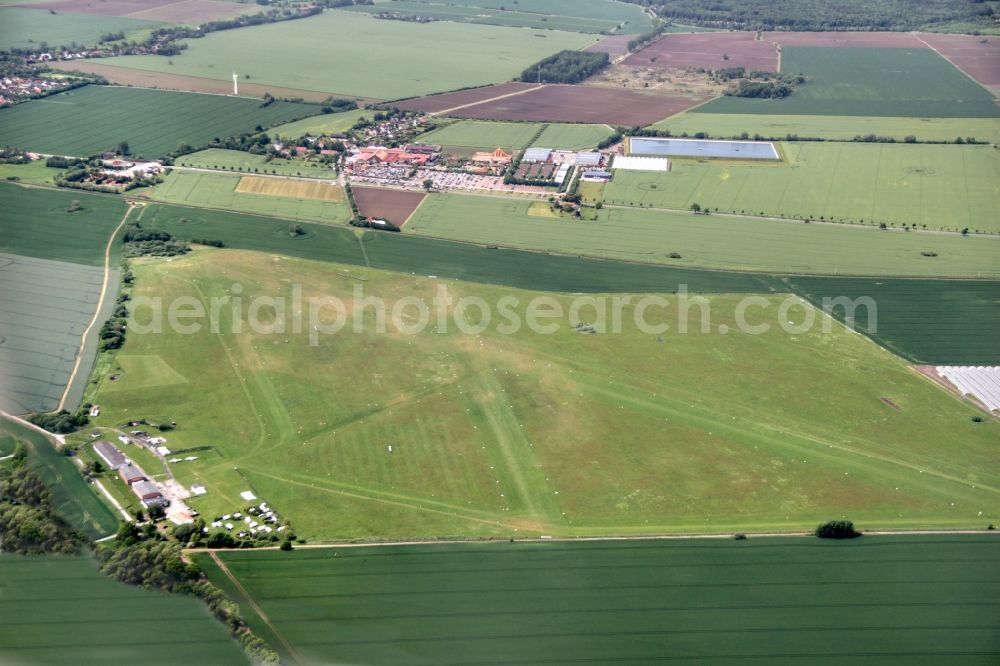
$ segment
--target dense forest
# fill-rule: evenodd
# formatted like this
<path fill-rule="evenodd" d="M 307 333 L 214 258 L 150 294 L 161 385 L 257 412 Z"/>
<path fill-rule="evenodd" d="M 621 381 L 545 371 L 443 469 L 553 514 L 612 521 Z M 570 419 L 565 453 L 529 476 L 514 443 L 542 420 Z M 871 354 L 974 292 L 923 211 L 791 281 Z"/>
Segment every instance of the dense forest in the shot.
<path fill-rule="evenodd" d="M 578 83 L 598 72 L 609 64 L 609 57 L 607 53 L 597 53 L 565 50 L 544 59 L 523 71 L 520 77 L 520 81 L 535 83 L 552 83 L 573 84 Z"/>
<path fill-rule="evenodd" d="M 966 28 L 998 26 L 994 15 L 996 2 L 983 0 L 668 0 L 624 0 L 629 3 L 653 7 L 662 18 L 682 23 L 725 29 L 749 29 L 806 31 L 871 30 L 903 31 L 921 29 L 932 29 L 948 25 L 963 24 Z"/>
<path fill-rule="evenodd" d="M 6 468 L 0 468 L 0 550 L 19 554 L 76 553 L 84 546 L 86 540 L 55 514 L 52 506 L 51 493 L 41 480 L 26 464 L 27 452 L 23 444 L 19 443 Z"/>

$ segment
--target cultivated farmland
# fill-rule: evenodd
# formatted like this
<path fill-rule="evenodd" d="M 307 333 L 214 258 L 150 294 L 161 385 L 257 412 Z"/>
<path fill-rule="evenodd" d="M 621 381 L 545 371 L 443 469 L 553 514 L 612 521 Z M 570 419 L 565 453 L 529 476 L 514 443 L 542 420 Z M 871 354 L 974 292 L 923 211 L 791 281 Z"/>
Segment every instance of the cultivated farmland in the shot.
<path fill-rule="evenodd" d="M 553 30 L 599 33 L 615 31 L 621 26 L 623 31 L 630 34 L 644 32 L 651 27 L 649 16 L 637 6 L 606 0 L 532 0 L 531 5 L 513 6 L 505 0 L 465 0 L 448 4 L 427 2 L 423 0 L 407 0 L 392 2 L 391 10 L 394 15 L 432 17 L 437 20 Z M 350 8 L 354 11 L 376 13 L 386 11 L 376 5 L 358 5 Z"/>
<path fill-rule="evenodd" d="M 807 219 L 848 221 L 853 223 L 911 225 L 916 228 L 1000 232 L 1000 189 L 995 185 L 1000 175 L 1000 155 L 991 146 L 919 145 L 851 143 L 781 143 L 786 162 L 771 164 L 725 163 L 674 159 L 670 173 L 618 171 L 605 190 L 605 204 L 684 209 L 695 203 L 713 211 Z"/>
<path fill-rule="evenodd" d="M 958 137 L 975 139 L 992 143 L 1000 143 L 1000 118 L 915 118 L 840 116 L 703 113 L 693 110 L 656 123 L 652 127 L 659 130 L 668 130 L 675 136 L 705 132 L 712 138 L 737 137 L 746 131 L 751 137 L 757 134 L 768 138 L 783 139 L 789 136 L 842 140 L 850 140 L 857 136 L 873 135 L 893 138 L 900 142 L 910 135 L 921 141 L 938 141 L 953 142 Z"/>
<path fill-rule="evenodd" d="M 362 118 L 371 118 L 375 112 L 369 110 L 359 109 L 333 114 L 322 114 L 274 127 L 269 134 L 273 136 L 283 137 L 293 140 L 306 135 L 335 134 L 346 132 L 352 128 Z"/>
<path fill-rule="evenodd" d="M 584 219 L 535 217 L 528 214 L 529 201 L 465 195 L 433 194 L 410 219 L 406 232 L 474 243 L 677 266 L 789 273 L 979 277 L 1000 277 L 1000 242 L 995 238 L 963 238 L 957 235 L 911 233 L 834 225 L 644 210 L 627 207 L 589 211 Z M 611 197 L 610 184 L 605 191 L 606 200 Z M 934 251 L 938 256 L 928 257 L 921 253 Z"/>
<path fill-rule="evenodd" d="M 875 280 L 823 277 L 796 277 L 783 280 L 793 289 L 821 307 L 824 298 L 848 297 L 853 300 L 870 296 L 878 306 L 875 313 L 859 307 L 853 315 L 859 330 L 866 330 L 873 324 L 876 329 L 871 334 L 879 343 L 912 362 L 925 364 L 1000 365 L 1000 348 L 995 333 L 1000 327 L 1000 310 L 997 306 L 1000 284 L 995 282 L 935 280 Z M 832 312 L 841 319 L 847 314 L 841 307 Z"/>
<path fill-rule="evenodd" d="M 778 50 L 772 42 L 756 40 L 754 32 L 702 32 L 691 34 L 668 34 L 658 41 L 626 58 L 625 65 L 667 69 L 683 70 L 690 68 L 718 69 L 736 67 L 744 67 L 747 71 L 758 70 L 775 72 L 778 68 Z"/>
<path fill-rule="evenodd" d="M 867 537 L 851 543 L 823 543 L 802 539 L 751 539 L 747 541 L 660 541 L 426 545 L 401 548 L 334 548 L 293 552 L 224 552 L 218 556 L 294 650 L 310 663 L 360 663 L 377 665 L 487 663 L 517 663 L 525 666 L 578 663 L 654 663 L 669 658 L 699 664 L 731 664 L 736 653 L 741 661 L 821 664 L 928 664 L 942 661 L 989 665 L 1000 655 L 995 640 L 995 596 L 1000 542 L 984 536 L 957 537 Z M 268 631 L 247 600 L 206 554 L 196 556 L 212 580 L 232 593 L 256 630 Z"/>
<path fill-rule="evenodd" d="M 204 483 L 211 492 L 191 501 L 204 515 L 238 507 L 238 493 L 250 489 L 291 519 L 297 533 L 309 538 L 621 533 L 809 527 L 836 511 L 878 525 L 973 525 L 997 519 L 995 442 L 998 423 L 972 423 L 973 407 L 948 399 L 896 358 L 835 324 L 787 334 L 776 325 L 786 319 L 801 327 L 811 308 L 777 309 L 784 296 L 769 295 L 748 314 L 750 324 L 771 323 L 761 335 L 738 332 L 735 313 L 740 297 L 712 295 L 710 312 L 693 305 L 686 334 L 673 321 L 681 297 L 668 295 L 669 308 L 647 312 L 647 322 L 672 321 L 662 340 L 633 326 L 635 305 L 626 304 L 619 334 L 589 309 L 576 316 L 596 326 L 596 335 L 582 335 L 565 322 L 547 336 L 524 327 L 512 334 L 473 311 L 458 316 L 481 332 L 472 336 L 438 323 L 416 334 L 395 327 L 380 335 L 372 310 L 355 312 L 340 334 L 277 334 L 244 326 L 237 336 L 225 321 L 220 332 L 130 334 L 122 353 L 154 357 L 188 382 L 151 386 L 143 374 L 122 373 L 112 391 L 98 390 L 101 426 L 117 423 L 130 414 L 185 423 L 169 440 L 176 449 L 210 444 L 215 454 L 172 467 L 181 484 Z M 300 284 L 304 303 L 313 296 L 357 303 L 361 295 L 385 298 L 388 312 L 403 297 L 433 298 L 440 280 L 227 250 L 211 251 L 136 266 L 136 296 L 191 297 L 205 303 L 243 284 L 245 299 L 259 295 L 286 297 Z M 509 295 L 522 305 L 538 294 L 448 281 L 452 303 L 474 295 L 492 304 Z M 623 417 L 633 432 L 626 456 L 614 434 Z M 824 400 L 814 399 L 816 374 L 823 376 Z M 213 363 L 224 345 L 232 363 Z M 553 296 L 565 313 L 572 297 Z M 331 323 L 336 315 L 331 306 L 318 322 Z M 731 381 L 735 358 L 742 381 Z M 580 474 L 581 465 L 606 473 Z"/>
<path fill-rule="evenodd" d="M 119 199 L 78 192 L 59 192 L 3 184 L 0 189 L 6 213 L 0 221 L 0 338 L 0 374 L 4 379 L 0 395 L 0 408 L 16 413 L 56 409 L 79 352 L 83 357 L 81 368 L 68 392 L 66 406 L 72 409 L 79 403 L 96 350 L 96 341 L 92 334 L 81 350 L 81 335 L 93 317 L 103 280 L 104 251 L 110 235 L 127 210 Z M 112 270 L 109 288 L 113 291 L 117 284 L 117 270 Z M 106 298 L 104 318 L 115 301 Z M 117 259 L 116 245 L 112 250 L 112 260 Z M 71 212 L 75 201 L 79 208 Z"/>
<path fill-rule="evenodd" d="M 0 628 L 0 661 L 13 664 L 104 666 L 110 663 L 148 662 L 155 651 L 154 663 L 172 666 L 199 663 L 227 666 L 246 665 L 246 657 L 221 623 L 217 622 L 199 600 L 191 596 L 167 595 L 120 583 L 99 573 L 92 557 L 86 555 L 26 557 L 3 554 L 0 558 L 0 604 L 6 620 Z"/>
<path fill-rule="evenodd" d="M 451 111 L 449 115 L 466 118 L 525 121 L 582 123 L 598 123 L 626 127 L 646 125 L 690 108 L 709 98 L 700 96 L 648 93 L 632 90 L 564 85 L 548 85 L 524 93 Z"/>
<path fill-rule="evenodd" d="M 520 73 L 525 67 L 560 50 L 581 48 L 595 40 L 593 36 L 575 33 L 438 22 L 423 25 L 399 21 L 382 21 L 354 12 L 335 11 L 299 20 L 218 32 L 188 42 L 190 48 L 172 59 L 172 65 L 163 57 L 152 55 L 105 58 L 102 63 L 142 70 L 227 80 L 235 67 L 252 82 L 328 93 L 386 99 L 394 99 L 505 81 Z M 316 67 L 317 61 L 337 63 L 337 67 Z M 339 35 L 337 40 L 328 39 L 331 34 Z"/>
<path fill-rule="evenodd" d="M 212 95 L 117 87 L 89 86 L 0 110 L 0 144 L 51 154 L 86 156 L 117 147 L 120 142 L 127 141 L 133 154 L 152 158 L 176 150 L 180 143 L 198 147 L 207 144 L 215 137 L 226 137 L 253 130 L 256 125 L 267 126 L 319 113 L 318 106 L 277 101 L 263 108 L 257 100 Z"/>
<path fill-rule="evenodd" d="M 267 160 L 267 156 L 240 151 L 220 149 L 207 149 L 195 153 L 184 155 L 176 159 L 175 164 L 179 166 L 207 169 L 260 173 L 269 173 L 288 176 L 299 176 L 326 179 L 335 179 L 335 173 L 331 167 L 318 164 L 309 164 L 300 160 L 291 161 L 282 159 Z"/>
<path fill-rule="evenodd" d="M 803 73 L 810 79 L 786 98 L 770 100 L 730 97 L 724 97 L 699 107 L 698 112 L 791 115 L 828 115 L 892 117 L 991 118 L 1000 117 L 1000 109 L 990 93 L 964 75 L 949 62 L 929 49 L 788 47 L 782 50 L 782 72 Z"/>
<path fill-rule="evenodd" d="M 386 220 L 398 226 L 402 226 L 409 218 L 425 198 L 424 193 L 381 188 L 353 187 L 353 194 L 361 214 L 367 218 Z"/>
<path fill-rule="evenodd" d="M 502 147 L 509 151 L 516 151 L 527 147 L 532 140 L 543 128 L 542 124 L 477 121 L 459 121 L 442 127 L 420 136 L 419 140 L 424 143 L 439 144 L 444 146 L 489 148 Z"/>
<path fill-rule="evenodd" d="M 128 34 L 162 25 L 160 22 L 77 13 L 50 12 L 46 9 L 10 7 L 0 7 L 0 50 L 9 50 L 15 48 L 37 48 L 44 43 L 54 46 L 75 43 L 95 45 L 102 34 L 121 31 Z"/>
<path fill-rule="evenodd" d="M 392 106 L 405 110 L 420 111 L 431 113 L 436 113 L 457 107 L 481 102 L 502 96 L 526 91 L 539 87 L 538 85 L 519 82 L 510 82 L 473 89 L 414 98 L 392 103 Z"/>
<path fill-rule="evenodd" d="M 69 12 L 136 18 L 140 19 L 197 24 L 243 13 L 255 13 L 260 10 L 256 7 L 239 7 L 231 2 L 212 0 L 102 0 L 96 3 L 91 0 L 54 0 L 46 2 L 34 2 L 31 7 L 46 11 Z"/>
<path fill-rule="evenodd" d="M 996 36 L 985 37 L 969 35 L 950 35 L 926 33 L 918 36 L 921 41 L 934 49 L 971 77 L 983 85 L 995 90 L 1000 86 L 1000 39 Z"/>
<path fill-rule="evenodd" d="M 151 197 L 158 201 L 195 206 L 216 208 L 294 220 L 307 220 L 324 223 L 345 223 L 350 215 L 340 186 L 308 181 L 291 181 L 281 178 L 268 179 L 225 174 L 177 171 L 171 174 L 162 185 L 157 186 Z"/>

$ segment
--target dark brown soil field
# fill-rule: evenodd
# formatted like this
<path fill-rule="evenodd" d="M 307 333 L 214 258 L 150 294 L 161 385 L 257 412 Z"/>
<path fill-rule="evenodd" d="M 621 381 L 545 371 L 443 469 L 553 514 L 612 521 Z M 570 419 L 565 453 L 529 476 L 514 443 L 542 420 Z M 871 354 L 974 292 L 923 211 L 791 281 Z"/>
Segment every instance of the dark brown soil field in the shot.
<path fill-rule="evenodd" d="M 71 71 L 76 70 L 98 74 L 115 84 L 183 91 L 228 94 L 233 90 L 231 82 L 203 78 L 199 77 L 151 72 L 107 65 L 94 60 L 48 62 L 50 67 Z M 268 92 L 277 97 L 288 98 L 301 98 L 306 101 L 317 102 L 324 100 L 331 93 L 292 89 L 240 81 L 239 87 L 242 96 L 261 97 Z M 360 103 L 364 105 L 379 100 L 361 99 Z"/>
<path fill-rule="evenodd" d="M 596 43 L 585 48 L 584 51 L 591 52 L 603 52 L 608 53 L 612 61 L 623 55 L 627 52 L 627 45 L 636 35 L 613 35 L 605 38 Z"/>
<path fill-rule="evenodd" d="M 953 35 L 921 33 L 918 38 L 933 48 L 964 72 L 984 86 L 993 87 L 1000 86 L 1000 37 L 992 36 Z"/>
<path fill-rule="evenodd" d="M 51 2 L 35 3 L 27 3 L 21 6 L 30 8 L 63 12 L 72 12 L 180 23 L 201 23 L 243 13 L 255 13 L 261 9 L 256 5 L 244 5 L 214 0 L 55 0 Z"/>
<path fill-rule="evenodd" d="M 650 124 L 687 109 L 708 99 L 707 97 L 646 93 L 632 90 L 564 85 L 550 85 L 533 91 L 457 110 L 449 114 L 456 117 L 495 120 L 596 123 L 627 127 Z"/>
<path fill-rule="evenodd" d="M 485 87 L 411 99 L 393 103 L 392 106 L 405 110 L 418 111 L 434 113 L 461 106 L 481 102 L 501 96 L 524 91 L 537 87 L 535 84 L 511 82 Z"/>
<path fill-rule="evenodd" d="M 362 215 L 369 218 L 382 219 L 390 222 L 397 226 L 402 227 L 426 196 L 424 193 L 371 187 L 359 187 L 353 187 L 354 198 Z"/>
<path fill-rule="evenodd" d="M 714 70 L 729 67 L 743 67 L 747 70 L 777 71 L 778 61 L 777 49 L 771 41 L 756 41 L 753 32 L 708 32 L 689 34 L 669 34 L 653 44 L 624 59 L 624 64 L 644 67 L 681 70 L 696 67 Z"/>
<path fill-rule="evenodd" d="M 762 39 L 768 42 L 777 42 L 783 45 L 792 46 L 817 47 L 851 47 L 874 48 L 922 48 L 926 46 L 910 33 L 889 32 L 768 32 L 763 34 Z"/>

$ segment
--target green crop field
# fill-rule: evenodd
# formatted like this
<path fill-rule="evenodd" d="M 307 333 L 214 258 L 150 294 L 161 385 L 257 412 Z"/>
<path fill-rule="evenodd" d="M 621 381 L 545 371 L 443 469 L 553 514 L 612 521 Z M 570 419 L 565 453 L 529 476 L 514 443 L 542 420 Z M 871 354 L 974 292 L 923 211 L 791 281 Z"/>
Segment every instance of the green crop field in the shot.
<path fill-rule="evenodd" d="M 848 297 L 852 299 L 867 296 L 875 301 L 878 309 L 872 314 L 865 308 L 859 308 L 855 314 L 856 328 L 863 330 L 873 324 L 878 328 L 872 335 L 879 343 L 915 363 L 945 365 L 1000 365 L 1000 348 L 995 333 L 1000 327 L 1000 283 L 939 280 L 871 280 L 846 278 L 797 277 L 785 280 L 793 289 L 820 306 L 824 298 Z M 845 313 L 838 307 L 833 314 L 843 317 Z"/>
<path fill-rule="evenodd" d="M 1000 110 L 991 93 L 966 76 L 945 59 L 930 49 L 789 47 L 781 51 L 781 71 L 789 73 L 803 73 L 810 79 L 786 98 L 775 100 L 724 97 L 697 108 L 694 112 L 791 115 L 975 118 L 1000 118 Z"/>
<path fill-rule="evenodd" d="M 581 150 L 596 147 L 601 141 L 614 134 L 614 130 L 605 125 L 593 124 L 551 124 L 546 126 L 540 137 L 531 146 L 570 150 Z"/>
<path fill-rule="evenodd" d="M 50 410 L 57 406 L 80 348 L 81 335 L 93 316 L 100 293 L 104 252 L 110 234 L 127 211 L 121 199 L 73 191 L 59 191 L 0 184 L 0 197 L 5 213 L 0 219 L 0 337 L 7 342 L 0 345 L 0 372 L 5 380 L 0 388 L 0 407 L 16 413 Z M 96 341 L 91 336 L 83 350 L 82 372 L 78 374 L 67 396 L 70 409 L 79 403 L 89 366 L 95 354 Z M 110 289 L 117 289 L 117 270 L 112 270 Z M 81 208 L 73 213 L 67 211 L 75 200 Z M 117 266 L 117 246 L 112 265 Z M 114 305 L 109 298 L 106 309 Z"/>
<path fill-rule="evenodd" d="M 714 138 L 727 138 L 738 137 L 745 132 L 751 137 L 757 134 L 767 138 L 783 139 L 790 135 L 799 137 L 841 140 L 872 134 L 902 141 L 908 136 L 914 136 L 920 141 L 953 141 L 959 137 L 995 143 L 1000 142 L 1000 120 L 992 118 L 909 118 L 840 116 L 741 114 L 686 112 L 651 125 L 654 129 L 669 130 L 675 137 L 685 133 L 692 136 L 702 131 Z"/>
<path fill-rule="evenodd" d="M 56 513 L 71 525 L 91 539 L 98 539 L 115 533 L 118 526 L 117 516 L 97 495 L 97 491 L 85 481 L 71 458 L 56 450 L 49 437 L 5 418 L 0 418 L 0 435 L 22 442 L 28 451 L 28 463 L 41 478 L 52 494 L 52 502 Z"/>
<path fill-rule="evenodd" d="M 431 194 L 405 226 L 408 233 L 477 243 L 681 266 L 791 273 L 981 277 L 1000 277 L 1000 239 L 993 237 L 965 238 L 953 234 L 908 233 L 871 228 L 758 219 L 619 208 L 588 211 L 585 219 L 538 217 L 529 214 L 530 201 L 480 196 Z M 606 201 L 613 200 L 611 182 L 606 191 Z M 670 178 L 677 174 L 652 174 L 653 178 Z M 920 253 L 934 251 L 938 256 L 926 257 Z M 614 178 L 627 182 L 620 170 Z M 679 253 L 681 258 L 670 258 L 670 253 Z"/>
<path fill-rule="evenodd" d="M 45 43 L 54 49 L 59 46 L 68 46 L 72 44 L 95 45 L 103 34 L 122 31 L 128 34 L 161 26 L 161 22 L 85 13 L 62 12 L 50 12 L 46 9 L 3 7 L 0 11 L 0 50 L 20 49 L 38 49 Z"/>
<path fill-rule="evenodd" d="M 334 114 L 323 114 L 280 125 L 269 131 L 271 135 L 293 140 L 306 135 L 335 134 L 347 132 L 362 118 L 372 118 L 374 111 L 365 109 L 358 109 Z"/>
<path fill-rule="evenodd" d="M 694 203 L 714 211 L 818 220 L 824 219 L 855 223 L 907 225 L 936 230 L 1000 232 L 1000 152 L 988 146 L 926 145 L 807 142 L 780 144 L 786 161 L 766 164 L 740 162 L 673 160 L 670 172 L 616 171 L 614 179 L 606 186 L 604 204 L 662 208 L 687 209 Z"/>
<path fill-rule="evenodd" d="M 491 121 L 463 120 L 442 127 L 420 136 L 419 140 L 424 143 L 439 144 L 444 146 L 469 147 L 488 149 L 499 147 L 509 151 L 515 151 L 528 147 L 532 140 L 543 127 L 541 123 L 518 123 Z"/>
<path fill-rule="evenodd" d="M 532 0 L 531 5 L 516 6 L 505 0 L 468 0 L 446 3 L 439 0 L 394 1 L 389 7 L 374 5 L 356 5 L 349 10 L 371 13 L 390 11 L 398 15 L 432 17 L 438 20 L 516 27 L 583 32 L 587 33 L 616 32 L 620 34 L 633 34 L 647 31 L 652 27 L 649 17 L 637 6 L 606 0 Z"/>
<path fill-rule="evenodd" d="M 122 584 L 99 573 L 95 562 L 89 555 L 26 557 L 5 554 L 0 556 L 0 604 L 5 620 L 0 627 L 0 660 L 8 664 L 105 666 L 112 664 L 147 662 L 171 666 L 203 663 L 224 666 L 247 665 L 247 659 L 222 624 L 216 621 L 200 601 L 193 597 L 163 594 Z"/>
<path fill-rule="evenodd" d="M 809 331 L 783 332 L 785 318 L 799 326 L 814 312 L 800 301 L 790 310 L 778 308 L 786 296 L 770 295 L 755 303 L 746 322 L 771 326 L 761 335 L 737 332 L 738 296 L 713 295 L 705 310 L 668 294 L 669 307 L 648 313 L 647 320 L 672 326 L 658 337 L 633 325 L 636 303 L 624 304 L 621 333 L 601 323 L 590 305 L 578 316 L 600 328 L 597 335 L 580 335 L 566 321 L 548 336 L 523 327 L 509 335 L 496 315 L 477 336 L 435 323 L 422 333 L 406 334 L 392 324 L 380 335 L 370 309 L 335 336 L 315 332 L 314 323 L 332 322 L 332 306 L 319 320 L 284 318 L 285 331 L 276 333 L 242 322 L 242 333 L 233 333 L 230 307 L 223 308 L 219 330 L 140 332 L 153 314 L 138 310 L 122 355 L 157 358 L 155 377 L 140 369 L 108 368 L 119 380 L 100 383 L 95 400 L 103 406 L 97 425 L 113 425 L 130 416 L 185 424 L 168 436 L 171 448 L 211 447 L 199 460 L 171 466 L 181 484 L 204 483 L 209 493 L 190 501 L 205 517 L 240 510 L 239 492 L 250 490 L 292 521 L 296 533 L 309 539 L 469 535 L 645 533 L 704 530 L 803 528 L 843 511 L 873 526 L 970 526 L 997 520 L 1000 469 L 992 453 L 1000 423 L 973 423 L 977 410 L 917 376 L 902 361 L 828 319 L 817 317 Z M 365 297 L 383 297 L 390 313 L 402 297 L 432 298 L 440 279 L 228 250 L 204 250 L 178 260 L 136 262 L 136 298 L 193 298 L 206 306 L 243 284 L 243 304 L 258 296 L 288 298 L 299 284 L 303 300 L 358 302 L 357 284 Z M 474 295 L 493 305 L 510 296 L 522 324 L 534 292 L 448 281 L 452 302 Z M 615 432 L 624 418 L 632 432 L 625 453 Z M 572 296 L 551 296 L 566 313 Z M 689 330 L 682 333 L 679 310 L 688 311 Z M 464 321 L 478 325 L 484 318 L 467 311 Z M 822 399 L 817 399 L 816 377 L 822 377 Z"/>
<path fill-rule="evenodd" d="M 162 73 L 197 76 L 217 80 L 228 80 L 234 68 L 250 77 L 250 82 L 305 90 L 383 99 L 395 99 L 507 81 L 540 59 L 564 49 L 578 49 L 595 41 L 595 36 L 578 33 L 440 22 L 421 24 L 399 21 L 381 21 L 358 13 L 336 11 L 305 19 L 219 32 L 189 42 L 189 49 L 169 60 L 155 55 L 113 57 L 101 61 L 106 64 Z M 332 66 L 317 66 L 318 61 Z"/>
<path fill-rule="evenodd" d="M 174 150 L 184 143 L 197 147 L 208 144 L 215 137 L 222 138 L 253 130 L 257 125 L 268 126 L 319 113 L 319 106 L 278 101 L 263 108 L 257 100 L 216 95 L 120 87 L 89 86 L 0 110 L 0 145 L 8 145 L 49 154 L 86 156 L 117 147 L 120 142 L 127 141 L 133 154 L 153 158 Z"/>
<path fill-rule="evenodd" d="M 174 162 L 178 166 L 234 171 L 308 177 L 324 179 L 333 179 L 336 175 L 332 168 L 315 163 L 308 163 L 302 160 L 269 159 L 264 155 L 253 154 L 241 151 L 211 148 L 179 157 Z"/>
<path fill-rule="evenodd" d="M 923 537 L 871 537 L 848 543 L 824 543 L 803 539 L 752 539 L 745 541 L 648 541 L 572 543 L 463 544 L 305 550 L 294 552 L 224 552 L 219 557 L 282 636 L 306 662 L 385 666 L 518 663 L 524 666 L 584 663 L 657 663 L 668 661 L 703 664 L 760 663 L 819 664 L 992 664 L 1000 657 L 995 630 L 999 540 L 983 536 Z M 256 629 L 268 630 L 246 598 L 206 555 L 195 556 L 214 581 L 232 591 Z"/>
<path fill-rule="evenodd" d="M 127 210 L 121 198 L 78 191 L 43 189 L 0 183 L 0 198 L 4 212 L 0 219 L 0 252 L 95 266 L 103 266 L 105 248 L 108 238 Z M 81 203 L 79 210 L 68 212 L 74 201 Z"/>
<path fill-rule="evenodd" d="M 165 182 L 157 187 L 152 195 L 155 200 L 171 203 L 217 208 L 300 221 L 304 220 L 333 224 L 346 223 L 349 218 L 349 209 L 346 203 L 336 201 L 252 193 L 235 191 L 241 179 L 240 175 L 174 171 Z"/>

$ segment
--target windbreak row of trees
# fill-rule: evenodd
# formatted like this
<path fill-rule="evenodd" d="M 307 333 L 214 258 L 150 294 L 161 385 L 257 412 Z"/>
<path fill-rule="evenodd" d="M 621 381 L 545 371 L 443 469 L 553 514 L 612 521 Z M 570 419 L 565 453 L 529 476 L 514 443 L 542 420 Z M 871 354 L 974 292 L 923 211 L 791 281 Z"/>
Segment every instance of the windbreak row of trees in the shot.
<path fill-rule="evenodd" d="M 580 82 L 596 73 L 608 65 L 610 61 L 607 53 L 596 53 L 565 50 L 544 59 L 524 70 L 520 77 L 520 81 L 532 83 L 550 83 L 573 84 Z"/>
<path fill-rule="evenodd" d="M 670 0 L 623 0 L 630 3 L 653 8 L 660 17 L 680 23 L 716 28 L 748 30 L 831 31 L 861 30 L 904 31 L 930 28 L 951 23 L 971 24 L 986 27 L 994 23 L 994 11 L 990 3 L 981 0 Z"/>

